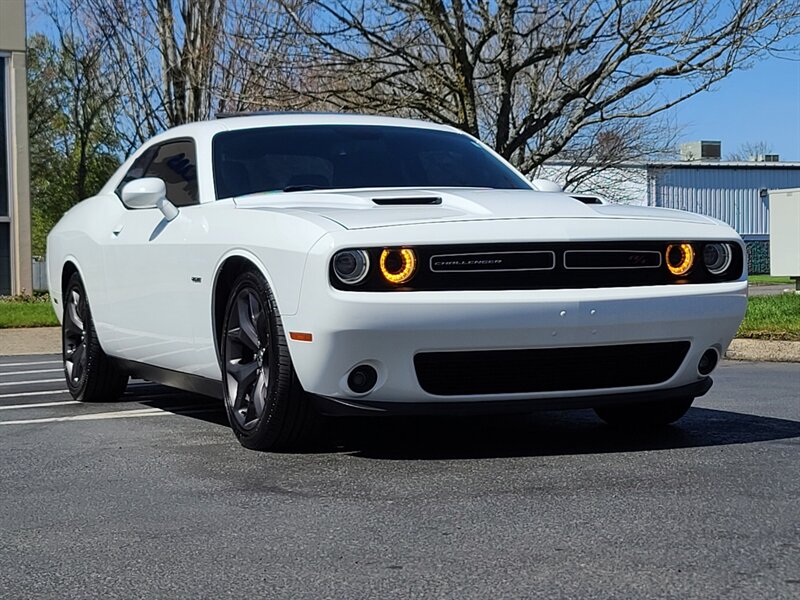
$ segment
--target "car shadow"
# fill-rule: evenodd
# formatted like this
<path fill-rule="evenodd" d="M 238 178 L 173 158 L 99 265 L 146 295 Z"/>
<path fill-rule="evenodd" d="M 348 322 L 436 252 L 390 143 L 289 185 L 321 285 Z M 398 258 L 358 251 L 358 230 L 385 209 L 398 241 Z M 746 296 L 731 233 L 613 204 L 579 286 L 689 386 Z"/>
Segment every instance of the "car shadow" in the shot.
<path fill-rule="evenodd" d="M 589 410 L 557 411 L 512 417 L 381 420 L 349 424 L 339 428 L 338 449 L 363 458 L 397 460 L 420 459 L 464 459 L 618 453 L 718 446 L 800 438 L 800 422 L 718 410 L 695 408 L 677 423 L 664 428 L 631 430 L 619 429 L 604 424 Z"/>
<path fill-rule="evenodd" d="M 659 429 L 622 430 L 605 425 L 589 410 L 553 411 L 534 413 L 529 415 L 466 417 L 388 417 L 327 419 L 322 444 L 304 451 L 314 453 L 344 453 L 361 458 L 390 460 L 463 459 L 617 453 L 719 446 L 800 438 L 800 422 L 791 420 L 703 408 L 693 408 L 678 423 Z M 161 388 L 164 393 L 160 396 L 157 389 L 151 389 L 152 396 L 125 395 L 130 401 L 222 426 L 228 427 L 227 416 L 220 400 L 178 392 L 172 394 L 168 388 Z"/>
<path fill-rule="evenodd" d="M 135 402 L 143 406 L 158 409 L 214 424 L 229 427 L 227 416 L 221 400 L 170 388 L 152 383 L 154 384 L 142 384 L 133 390 L 130 385 L 122 400 L 128 402 Z"/>

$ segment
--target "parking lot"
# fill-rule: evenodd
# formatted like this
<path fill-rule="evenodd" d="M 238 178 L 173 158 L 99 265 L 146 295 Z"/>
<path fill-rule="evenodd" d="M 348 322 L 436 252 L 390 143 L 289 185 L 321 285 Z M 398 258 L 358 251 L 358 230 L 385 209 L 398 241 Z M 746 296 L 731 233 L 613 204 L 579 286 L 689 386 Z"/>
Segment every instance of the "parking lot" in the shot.
<path fill-rule="evenodd" d="M 723 362 L 715 375 L 716 385 L 678 425 L 657 433 L 621 433 L 602 425 L 589 410 L 504 418 L 348 420 L 336 423 L 327 446 L 306 454 L 263 454 L 242 449 L 232 436 L 218 402 L 139 381 L 131 383 L 123 402 L 92 405 L 74 404 L 66 393 L 58 356 L 0 357 L 0 598 L 262 597 L 267 598 L 513 598 L 795 598 L 800 597 L 800 364 Z"/>

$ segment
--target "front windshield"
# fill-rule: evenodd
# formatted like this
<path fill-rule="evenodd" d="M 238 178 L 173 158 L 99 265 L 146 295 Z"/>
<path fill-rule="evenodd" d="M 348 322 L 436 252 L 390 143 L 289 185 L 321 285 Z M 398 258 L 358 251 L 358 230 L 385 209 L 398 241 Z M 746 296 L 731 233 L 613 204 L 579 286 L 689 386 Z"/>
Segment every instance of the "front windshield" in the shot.
<path fill-rule="evenodd" d="M 506 189 L 530 189 L 523 179 L 468 136 L 452 132 L 409 127 L 360 125 L 304 125 L 267 127 L 218 133 L 213 140 L 213 163 L 217 199 L 262 192 L 385 187 L 472 187 Z"/>

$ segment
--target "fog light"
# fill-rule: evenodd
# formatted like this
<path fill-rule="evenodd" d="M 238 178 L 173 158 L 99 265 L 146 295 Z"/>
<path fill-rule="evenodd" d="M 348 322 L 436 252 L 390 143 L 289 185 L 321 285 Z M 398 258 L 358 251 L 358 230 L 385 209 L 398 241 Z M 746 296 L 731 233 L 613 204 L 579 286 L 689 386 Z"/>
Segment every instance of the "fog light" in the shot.
<path fill-rule="evenodd" d="M 684 244 L 671 244 L 667 246 L 665 254 L 667 267 L 672 274 L 678 276 L 684 275 L 690 271 L 694 262 L 694 250 L 690 244 L 682 243 Z"/>
<path fill-rule="evenodd" d="M 712 372 L 718 363 L 718 354 L 716 350 L 711 348 L 704 352 L 698 364 L 697 370 L 701 375 L 706 376 Z"/>
<path fill-rule="evenodd" d="M 359 365 L 350 372 L 347 381 L 348 386 L 353 392 L 361 394 L 368 392 L 376 385 L 378 377 L 377 372 L 371 365 Z"/>

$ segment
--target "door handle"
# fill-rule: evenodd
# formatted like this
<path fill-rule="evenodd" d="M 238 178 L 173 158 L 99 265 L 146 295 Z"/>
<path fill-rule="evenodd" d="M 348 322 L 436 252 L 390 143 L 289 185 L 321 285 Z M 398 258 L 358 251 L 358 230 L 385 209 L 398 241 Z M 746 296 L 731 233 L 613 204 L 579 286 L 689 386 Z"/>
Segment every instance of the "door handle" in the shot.
<path fill-rule="evenodd" d="M 112 229 L 112 233 L 114 236 L 118 236 L 124 228 L 124 224 L 121 223 L 117 225 Z"/>

